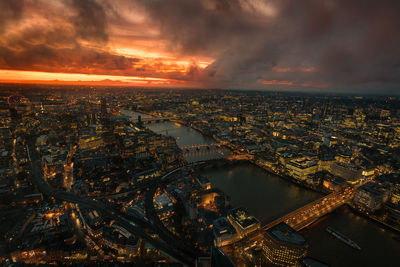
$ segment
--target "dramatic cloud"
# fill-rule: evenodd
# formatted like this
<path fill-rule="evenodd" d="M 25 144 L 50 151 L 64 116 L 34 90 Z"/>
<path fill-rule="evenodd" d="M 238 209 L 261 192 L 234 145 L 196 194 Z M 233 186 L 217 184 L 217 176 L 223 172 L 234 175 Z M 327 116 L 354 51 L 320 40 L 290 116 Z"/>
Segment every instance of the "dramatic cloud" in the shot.
<path fill-rule="evenodd" d="M 0 16 L 0 35 L 6 26 L 7 27 L 10 23 L 20 18 L 22 12 L 23 4 L 23 0 L 7 1 L 2 1 L 4 0 L 0 1 L 0 11 L 1 9 Z"/>
<path fill-rule="evenodd" d="M 151 77 L 184 81 L 207 87 L 263 89 L 352 91 L 385 92 L 397 93 L 400 82 L 400 37 L 398 33 L 400 26 L 400 2 L 393 0 L 380 1 L 372 0 L 305 0 L 301 1 L 285 0 L 83 0 L 34 0 L 16 1 L 0 1 L 0 68 L 11 70 L 32 70 L 54 72 Z"/>
<path fill-rule="evenodd" d="M 400 25 L 398 13 L 400 9 L 400 2 L 391 0 L 383 2 L 370 0 L 356 1 L 347 1 L 343 0 L 329 1 L 308 0 L 300 1 L 184 1 L 172 0 L 168 1 L 144 1 L 152 20 L 157 22 L 165 38 L 170 41 L 170 47 L 186 54 L 212 55 L 216 61 L 206 69 L 206 77 L 222 86 L 249 86 L 256 80 L 282 81 L 281 85 L 307 84 L 330 85 L 336 88 L 358 88 L 391 87 L 396 90 L 399 81 L 400 37 L 396 32 Z"/>
<path fill-rule="evenodd" d="M 73 24 L 75 28 L 77 37 L 88 40 L 100 41 L 104 42 L 108 40 L 108 36 L 106 32 L 107 24 L 106 18 L 106 14 L 104 10 L 102 5 L 93 0 L 72 0 L 72 7 L 76 10 L 77 14 L 73 19 Z"/>

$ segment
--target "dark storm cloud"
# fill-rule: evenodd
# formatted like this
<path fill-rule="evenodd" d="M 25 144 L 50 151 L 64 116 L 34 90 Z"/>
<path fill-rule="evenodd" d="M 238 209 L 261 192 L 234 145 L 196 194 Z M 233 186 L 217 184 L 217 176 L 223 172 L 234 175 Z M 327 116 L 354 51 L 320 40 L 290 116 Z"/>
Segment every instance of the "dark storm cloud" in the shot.
<path fill-rule="evenodd" d="M 138 65 L 137 59 L 112 54 L 111 34 L 130 36 L 136 36 L 129 28 L 131 22 L 127 11 L 144 16 L 147 24 L 158 29 L 161 35 L 149 35 L 149 40 L 167 41 L 169 51 L 183 57 L 206 57 L 215 59 L 205 70 L 194 64 L 188 68 L 186 76 L 179 78 L 198 81 L 209 87 L 266 88 L 276 85 L 283 87 L 314 87 L 340 90 L 351 89 L 379 90 L 385 88 L 395 91 L 400 83 L 400 1 L 394 0 L 377 1 L 372 0 L 170 0 L 68 0 L 58 2 L 65 7 L 65 14 L 56 10 L 65 21 L 65 26 L 60 23 L 36 29 L 34 25 L 18 35 L 0 36 L 0 68 L 44 70 L 49 69 L 71 72 L 81 71 L 85 73 L 107 73 L 136 74 L 140 72 L 149 75 L 154 68 L 144 63 Z M 53 21 L 58 16 L 46 10 L 46 1 L 0 0 L 0 32 L 31 12 L 26 6 L 43 5 L 43 12 Z M 111 33 L 111 24 L 124 30 Z M 135 26 L 138 36 L 148 33 Z"/>
<path fill-rule="evenodd" d="M 355 87 L 377 82 L 384 86 L 399 83 L 400 75 L 399 63 L 400 57 L 400 35 L 398 31 L 400 27 L 399 13 L 400 9 L 400 1 L 345 0 L 327 1 L 314 0 L 292 1 L 287 0 L 263 1 L 276 9 L 276 14 L 269 17 L 262 17 L 256 11 L 261 1 L 209 1 L 207 6 L 204 0 L 194 1 L 167 0 L 163 1 L 143 1 L 152 19 L 157 22 L 165 37 L 170 41 L 171 47 L 187 54 L 193 53 L 214 56 L 217 60 L 204 71 L 202 79 L 207 79 L 223 86 L 249 85 L 257 79 L 272 80 L 290 80 L 298 84 L 308 82 L 329 83 L 333 87 Z M 273 66 L 292 67 L 315 67 L 315 72 L 284 73 L 272 71 Z M 253 10 L 244 8 L 252 3 Z"/>
<path fill-rule="evenodd" d="M 253 36 L 258 33 L 264 28 L 257 20 L 253 20 L 243 13 L 238 0 L 217 0 L 210 3 L 210 6 L 203 4 L 207 1 L 201 1 L 197 0 L 193 1 L 169 0 L 165 1 L 145 1 L 141 1 L 151 17 L 151 21 L 155 21 L 159 26 L 165 37 L 170 40 L 171 47 L 187 54 L 200 53 L 211 55 L 218 54 L 230 46 L 232 41 L 236 42 L 242 42 L 240 39 Z"/>
<path fill-rule="evenodd" d="M 157 61 L 147 62 L 144 58 L 129 57 L 117 54 L 110 48 L 108 31 L 109 21 L 118 19 L 118 13 L 112 1 L 100 0 L 75 0 L 48 2 L 44 0 L 26 0 L 25 3 L 18 1 L 0 2 L 5 12 L 0 12 L 3 25 L 13 22 L 15 26 L 20 22 L 26 26 L 14 31 L 12 27 L 8 28 L 8 33 L 0 37 L 0 69 L 15 70 L 28 70 L 51 72 L 93 74 L 125 76 L 134 76 L 157 77 L 172 79 L 189 79 L 179 71 L 169 71 L 169 65 Z M 23 19 L 28 17 L 29 24 Z M 168 72 L 160 71 L 167 68 Z"/>
<path fill-rule="evenodd" d="M 55 71 L 59 68 L 68 72 L 73 72 L 73 66 L 92 71 L 92 67 L 97 66 L 105 68 L 105 61 L 111 65 L 107 68 L 127 67 L 127 62 L 135 62 L 135 59 L 127 59 L 121 60 L 121 57 L 110 54 L 104 49 L 100 51 L 81 46 L 77 40 L 81 39 L 91 43 L 91 47 L 97 47 L 107 42 L 108 36 L 105 10 L 101 4 L 93 0 L 71 0 L 63 2 L 65 13 L 61 13 L 59 9 L 54 10 L 48 7 L 46 1 L 0 0 L 0 33 L 3 26 L 7 26 L 11 29 L 26 17 L 38 12 L 49 20 L 47 25 L 43 26 L 32 20 L 32 25 L 16 33 L 9 34 L 0 39 L 0 68 L 9 69 Z M 61 24 L 57 19 L 65 20 Z"/>
<path fill-rule="evenodd" d="M 84 39 L 98 41 L 108 41 L 106 13 L 102 5 L 94 0 L 72 0 L 72 7 L 76 10 L 77 14 L 73 19 L 73 22 L 75 29 L 77 37 Z"/>
<path fill-rule="evenodd" d="M 139 60 L 113 54 L 105 48 L 96 49 L 101 45 L 106 43 L 108 39 L 106 17 L 105 10 L 101 4 L 92 0 L 74 0 L 65 2 L 65 11 L 73 15 L 55 14 L 46 9 L 45 2 L 30 2 L 30 8 L 34 7 L 35 11 L 40 9 L 45 10 L 50 18 L 49 23 L 45 28 L 34 24 L 17 34 L 11 34 L 0 40 L 0 69 L 35 70 L 53 72 L 96 74 L 108 74 L 123 75 L 134 67 Z M 0 12 L 3 23 L 19 20 L 23 18 L 23 1 L 5 1 L 1 0 L 0 4 L 6 12 Z M 67 17 L 65 23 L 52 23 L 58 15 Z M 79 43 L 79 39 L 89 42 L 90 46 L 83 46 Z M 26 10 L 27 14 L 33 10 Z M 28 1 L 25 5 L 28 9 Z"/>
<path fill-rule="evenodd" d="M 71 48 L 63 48 L 55 49 L 42 44 L 40 45 L 33 45 L 25 46 L 21 52 L 16 52 L 6 47 L 0 47 L 0 57 L 2 60 L 0 64 L 1 69 L 27 70 L 36 69 L 37 70 L 51 72 L 76 73 L 114 75 L 135 75 L 132 71 L 135 65 L 140 60 L 133 58 L 129 58 L 78 46 Z"/>
<path fill-rule="evenodd" d="M 15 0 L 11 1 L 5 0 L 0 0 L 0 33 L 3 31 L 4 27 L 8 26 L 8 23 L 18 19 L 21 15 L 23 10 L 24 2 L 24 0 Z"/>

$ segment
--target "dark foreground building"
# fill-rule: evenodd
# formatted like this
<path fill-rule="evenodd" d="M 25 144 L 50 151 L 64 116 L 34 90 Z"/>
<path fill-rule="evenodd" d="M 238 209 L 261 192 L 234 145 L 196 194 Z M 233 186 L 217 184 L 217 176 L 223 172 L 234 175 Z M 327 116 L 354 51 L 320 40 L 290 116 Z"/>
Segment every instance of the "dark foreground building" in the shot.
<path fill-rule="evenodd" d="M 299 260 L 307 255 L 308 246 L 304 237 L 299 234 L 293 229 L 285 223 L 281 223 L 267 230 L 264 235 L 263 252 L 267 260 L 272 264 L 278 266 L 300 266 Z"/>

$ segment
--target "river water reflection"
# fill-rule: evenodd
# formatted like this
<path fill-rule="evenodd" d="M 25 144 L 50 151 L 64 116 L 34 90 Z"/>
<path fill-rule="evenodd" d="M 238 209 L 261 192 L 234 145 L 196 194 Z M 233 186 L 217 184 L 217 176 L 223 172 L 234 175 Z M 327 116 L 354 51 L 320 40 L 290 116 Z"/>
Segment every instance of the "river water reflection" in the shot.
<path fill-rule="evenodd" d="M 151 130 L 157 133 L 167 135 L 176 138 L 179 147 L 198 145 L 211 144 L 216 142 L 211 138 L 203 136 L 201 133 L 195 130 L 177 123 L 169 122 L 163 122 L 161 123 L 149 124 L 147 127 Z M 185 154 L 185 159 L 189 162 L 220 158 L 227 156 L 231 153 L 227 150 L 212 151 L 205 149 L 198 151 L 193 149 L 191 153 Z"/>
<path fill-rule="evenodd" d="M 200 174 L 208 177 L 214 187 L 217 187 L 226 193 L 230 198 L 230 203 L 234 206 L 243 206 L 252 214 L 258 218 L 263 224 L 267 223 L 288 213 L 320 197 L 321 194 L 307 190 L 278 177 L 267 173 L 263 169 L 251 164 L 241 164 L 239 165 L 226 168 L 213 169 L 200 172 Z"/>

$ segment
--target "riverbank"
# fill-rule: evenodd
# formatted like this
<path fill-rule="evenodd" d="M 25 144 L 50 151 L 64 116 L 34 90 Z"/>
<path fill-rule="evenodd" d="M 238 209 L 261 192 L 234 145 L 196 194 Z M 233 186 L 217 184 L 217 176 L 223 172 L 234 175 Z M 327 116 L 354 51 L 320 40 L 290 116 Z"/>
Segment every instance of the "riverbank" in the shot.
<path fill-rule="evenodd" d="M 377 224 L 384 227 L 397 233 L 400 233 L 400 227 L 398 226 L 391 225 L 386 222 L 381 218 L 378 217 L 378 216 L 367 214 L 366 213 L 359 210 L 355 205 L 351 204 L 347 204 L 353 212 L 357 214 L 358 215 L 371 220 Z"/>
<path fill-rule="evenodd" d="M 274 175 L 270 175 L 257 166 L 247 161 L 231 162 L 224 164 L 222 160 L 219 167 L 217 163 L 212 167 L 206 168 L 196 171 L 196 174 L 205 176 L 210 180 L 212 187 L 216 187 L 225 193 L 229 198 L 230 204 L 235 207 L 244 207 L 264 225 L 293 211 L 321 197 L 320 193 L 305 189 Z"/>
<path fill-rule="evenodd" d="M 253 161 L 250 160 L 246 162 L 249 162 L 261 168 L 271 175 L 274 175 L 286 180 L 297 185 L 306 189 L 325 194 L 329 194 L 330 192 L 326 190 L 319 186 L 317 187 L 298 180 L 292 177 L 278 173 L 277 173 L 272 170 L 267 168 L 267 167 L 257 163 L 258 159 L 254 159 Z M 206 137 L 214 139 L 217 143 L 222 141 L 216 138 L 216 137 L 211 135 L 207 135 L 205 132 L 200 129 L 194 126 L 183 123 L 184 126 L 189 127 L 197 131 Z M 231 152 L 235 152 L 234 151 L 231 147 L 227 145 L 226 148 L 228 148 Z"/>
<path fill-rule="evenodd" d="M 327 194 L 331 192 L 329 192 L 320 187 L 316 187 L 311 185 L 295 179 L 289 176 L 277 173 L 272 170 L 268 169 L 266 166 L 260 165 L 257 163 L 257 159 L 252 160 L 254 161 L 248 160 L 246 161 L 257 166 L 261 168 L 271 175 L 274 175 L 286 180 L 297 185 L 306 189 L 321 193 Z M 191 125 L 189 125 L 185 123 L 181 124 L 197 131 L 206 137 L 214 139 L 217 142 L 221 142 L 221 140 L 218 140 L 215 136 L 209 135 L 205 133 L 200 129 Z M 229 146 L 225 146 L 232 152 L 234 152 L 234 150 Z"/>
<path fill-rule="evenodd" d="M 327 191 L 322 188 L 318 187 L 315 187 L 301 181 L 295 179 L 289 176 L 277 173 L 271 170 L 265 166 L 261 165 L 257 163 L 257 160 L 253 161 L 255 162 L 249 161 L 253 164 L 260 168 L 261 168 L 268 173 L 279 177 L 285 180 L 295 184 L 303 188 L 316 192 L 325 194 L 329 194 L 330 192 Z"/>

